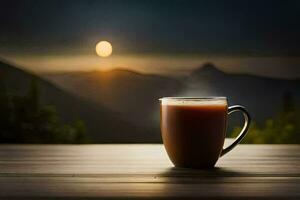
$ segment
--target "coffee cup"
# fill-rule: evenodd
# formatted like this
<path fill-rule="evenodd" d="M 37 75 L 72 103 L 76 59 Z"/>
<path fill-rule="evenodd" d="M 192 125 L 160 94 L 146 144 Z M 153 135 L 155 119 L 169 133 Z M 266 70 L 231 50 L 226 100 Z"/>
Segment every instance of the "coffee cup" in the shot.
<path fill-rule="evenodd" d="M 228 107 L 227 97 L 208 97 L 200 98 L 178 97 L 165 97 L 160 99 L 160 112 L 161 132 L 164 145 L 168 155 L 173 164 L 177 167 L 200 168 L 209 168 L 214 167 L 218 159 L 233 149 L 243 139 L 247 132 L 250 124 L 251 118 L 245 107 L 238 105 Z M 242 112 L 245 120 L 244 125 L 240 133 L 231 145 L 225 148 L 223 148 L 226 135 L 228 116 L 232 113 L 238 111 Z"/>

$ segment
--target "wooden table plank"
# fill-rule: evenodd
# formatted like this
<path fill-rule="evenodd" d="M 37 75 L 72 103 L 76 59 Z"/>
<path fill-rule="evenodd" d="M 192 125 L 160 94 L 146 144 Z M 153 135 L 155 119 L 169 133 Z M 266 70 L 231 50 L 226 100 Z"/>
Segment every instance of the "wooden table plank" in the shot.
<path fill-rule="evenodd" d="M 238 198 L 243 197 L 267 199 L 300 199 L 300 145 L 240 145 L 233 151 L 219 160 L 215 169 L 210 170 L 175 169 L 170 162 L 162 145 L 0 145 L 0 199 L 38 198 L 42 199 L 61 198 L 83 199 L 90 198 L 100 199 L 115 198 L 170 198 L 174 197 L 191 199 L 200 197 L 207 198 Z"/>

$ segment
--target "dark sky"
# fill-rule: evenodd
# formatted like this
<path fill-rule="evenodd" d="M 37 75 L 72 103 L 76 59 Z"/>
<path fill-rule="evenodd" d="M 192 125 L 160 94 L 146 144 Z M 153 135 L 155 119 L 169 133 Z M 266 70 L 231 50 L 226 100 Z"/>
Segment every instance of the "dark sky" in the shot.
<path fill-rule="evenodd" d="M 298 57 L 300 53 L 300 1 L 269 1 L 265 0 L 239 1 L 165 1 L 90 1 L 65 1 L 45 0 L 41 1 L 25 0 L 20 1 L 10 0 L 0 0 L 0 51 L 12 51 L 40 53 L 49 53 L 53 51 L 72 52 L 86 52 L 89 46 L 94 46 L 101 38 L 111 41 L 117 53 L 167 53 L 221 54 L 238 55 L 242 54 L 251 55 L 292 56 Z"/>

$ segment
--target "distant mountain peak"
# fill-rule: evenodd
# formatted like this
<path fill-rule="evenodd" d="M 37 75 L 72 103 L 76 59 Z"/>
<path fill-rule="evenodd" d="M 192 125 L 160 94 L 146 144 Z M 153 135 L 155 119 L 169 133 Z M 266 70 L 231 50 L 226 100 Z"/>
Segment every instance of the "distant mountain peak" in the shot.
<path fill-rule="evenodd" d="M 201 66 L 192 72 L 193 75 L 199 75 L 208 74 L 212 75 L 219 74 L 224 74 L 224 72 L 220 70 L 212 63 L 208 63 L 210 62 L 206 63 L 205 63 Z"/>
<path fill-rule="evenodd" d="M 216 66 L 212 63 L 207 63 L 203 64 L 201 68 L 203 72 L 204 71 L 219 71 Z"/>

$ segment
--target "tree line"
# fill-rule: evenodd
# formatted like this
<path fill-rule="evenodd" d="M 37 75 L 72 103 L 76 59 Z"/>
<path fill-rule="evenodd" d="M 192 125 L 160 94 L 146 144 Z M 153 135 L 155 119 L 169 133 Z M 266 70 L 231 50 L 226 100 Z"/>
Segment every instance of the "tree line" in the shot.
<path fill-rule="evenodd" d="M 243 140 L 243 143 L 256 144 L 300 144 L 300 113 L 296 106 L 291 93 L 287 92 L 287 93 L 283 95 L 282 106 L 281 110 L 278 115 L 268 119 L 261 125 L 259 125 L 254 121 L 250 126 L 249 132 Z M 239 133 L 241 129 L 240 127 L 236 127 L 230 135 L 232 137 L 236 137 L 238 133 Z"/>
<path fill-rule="evenodd" d="M 42 105 L 40 101 L 40 96 L 38 82 L 33 78 L 30 83 L 29 88 L 25 95 L 19 95 L 9 92 L 4 82 L 5 81 L 0 81 L 0 143 L 85 143 L 89 142 L 89 139 L 85 125 L 83 121 L 78 120 L 71 124 L 65 123 L 61 120 L 55 106 L 51 105 Z"/>

